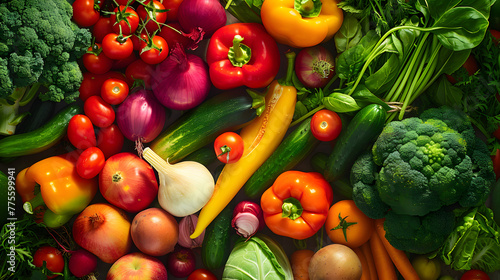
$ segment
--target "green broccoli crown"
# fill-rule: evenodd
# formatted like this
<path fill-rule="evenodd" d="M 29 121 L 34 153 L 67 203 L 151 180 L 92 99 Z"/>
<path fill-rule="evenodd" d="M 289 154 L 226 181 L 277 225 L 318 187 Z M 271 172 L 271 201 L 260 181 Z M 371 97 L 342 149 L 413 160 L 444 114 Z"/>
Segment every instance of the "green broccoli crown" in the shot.
<path fill-rule="evenodd" d="M 71 21 L 72 13 L 72 6 L 65 0 L 49 0 L 41 1 L 19 0 L 14 0 L 0 4 L 0 59 L 7 60 L 7 67 L 0 68 L 0 81 L 11 81 L 0 86 L 0 98 L 4 98 L 10 95 L 15 88 L 26 86 L 39 82 L 59 88 L 63 95 L 48 99 L 55 101 L 63 100 L 67 95 L 71 96 L 75 93 L 64 88 L 69 86 L 58 82 L 65 82 L 64 79 L 54 79 L 52 74 L 53 70 L 46 71 L 46 68 L 55 66 L 62 69 L 68 63 L 73 63 L 82 56 L 91 42 L 91 34 L 89 30 L 80 28 Z M 72 89 L 78 88 L 81 81 L 81 72 L 78 68 L 80 74 L 70 80 Z M 48 84 L 49 80 L 53 83 Z"/>

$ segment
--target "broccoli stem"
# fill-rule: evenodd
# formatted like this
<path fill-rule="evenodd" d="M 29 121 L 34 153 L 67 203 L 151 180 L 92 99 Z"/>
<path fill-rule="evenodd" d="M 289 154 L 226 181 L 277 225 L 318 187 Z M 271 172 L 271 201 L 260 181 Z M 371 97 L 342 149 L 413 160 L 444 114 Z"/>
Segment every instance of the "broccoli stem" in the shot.
<path fill-rule="evenodd" d="M 0 99 L 0 135 L 11 135 L 15 133 L 16 126 L 30 113 L 27 112 L 19 114 L 19 108 L 28 104 L 36 95 L 41 85 L 40 83 L 36 83 L 30 87 L 21 87 L 15 88 L 13 92 L 10 96 L 5 99 Z"/>

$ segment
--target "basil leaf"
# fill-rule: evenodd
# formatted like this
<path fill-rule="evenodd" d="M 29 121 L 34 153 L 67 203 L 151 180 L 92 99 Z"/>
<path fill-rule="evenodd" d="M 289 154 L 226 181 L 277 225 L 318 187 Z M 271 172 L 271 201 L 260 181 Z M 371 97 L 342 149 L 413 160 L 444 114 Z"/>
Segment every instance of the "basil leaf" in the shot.
<path fill-rule="evenodd" d="M 323 105 L 324 105 L 326 109 L 339 113 L 343 113 L 356 111 L 362 108 L 356 103 L 356 102 L 353 97 L 352 97 L 348 95 L 336 92 L 333 93 L 323 99 Z"/>

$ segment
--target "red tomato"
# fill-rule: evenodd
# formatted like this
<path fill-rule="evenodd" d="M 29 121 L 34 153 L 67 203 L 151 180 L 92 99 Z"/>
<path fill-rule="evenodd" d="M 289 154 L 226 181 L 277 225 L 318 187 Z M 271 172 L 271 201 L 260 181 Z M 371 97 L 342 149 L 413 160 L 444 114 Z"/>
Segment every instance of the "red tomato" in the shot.
<path fill-rule="evenodd" d="M 114 13 L 110 17 L 113 23 L 112 27 L 115 33 L 119 34 L 128 35 L 133 34 L 137 30 L 139 23 L 139 17 L 135 10 L 129 6 L 121 5 L 114 9 Z"/>
<path fill-rule="evenodd" d="M 167 11 L 162 12 L 158 10 L 165 10 L 164 6 L 161 2 L 154 0 L 152 1 L 148 0 L 144 2 L 144 5 L 140 5 L 137 9 L 137 13 L 142 22 L 145 22 L 145 29 L 150 33 L 152 33 L 161 27 L 161 24 L 165 23 L 167 18 Z M 153 15 L 153 18 L 149 19 L 149 14 Z"/>
<path fill-rule="evenodd" d="M 141 42 L 143 41 L 147 41 L 148 39 L 148 34 L 146 30 L 143 30 L 139 35 L 135 35 L 135 34 L 131 37 L 130 38 L 132 41 L 134 50 L 139 51 L 141 48 Z"/>
<path fill-rule="evenodd" d="M 100 16 L 100 12 L 94 8 L 95 2 L 94 0 L 77 0 L 72 3 L 73 11 L 73 21 L 81 27 L 89 27 L 95 24 L 99 20 Z M 100 6 L 102 6 L 103 1 L 101 1 Z"/>
<path fill-rule="evenodd" d="M 466 70 L 469 75 L 470 76 L 477 72 L 479 68 L 478 67 L 477 62 L 472 54 L 471 54 L 462 66 Z M 446 74 L 446 76 L 449 82 L 453 84 L 457 83 L 458 81 L 451 75 Z"/>
<path fill-rule="evenodd" d="M 108 158 L 120 152 L 121 152 L 124 142 L 124 137 L 122 133 L 116 124 L 113 124 L 107 127 L 100 128 L 97 134 L 97 147 L 100 148 L 106 158 Z"/>
<path fill-rule="evenodd" d="M 105 163 L 105 157 L 102 151 L 97 147 L 89 147 L 81 153 L 78 159 L 76 164 L 76 168 L 77 172 L 82 178 L 89 179 L 93 178 L 99 174 L 103 167 Z"/>
<path fill-rule="evenodd" d="M 92 33 L 95 38 L 95 42 L 101 43 L 103 38 L 108 34 L 114 32 L 112 26 L 113 26 L 113 22 L 112 22 L 110 17 L 101 16 L 97 22 L 93 25 L 92 29 Z"/>
<path fill-rule="evenodd" d="M 53 247 L 49 246 L 43 246 L 38 248 L 35 253 L 33 257 L 33 264 L 37 267 L 42 267 L 44 262 L 46 263 L 46 268 L 54 273 L 62 273 L 64 266 L 64 259 L 61 252 L 57 249 Z M 46 277 L 50 279 L 57 277 L 59 275 L 55 275 L 51 276 Z"/>
<path fill-rule="evenodd" d="M 243 154 L 244 148 L 244 144 L 241 136 L 236 133 L 232 132 L 225 132 L 220 135 L 215 139 L 214 144 L 214 149 L 218 159 L 224 163 L 232 163 L 236 162 L 240 159 Z"/>
<path fill-rule="evenodd" d="M 206 269 L 202 268 L 198 269 L 197 269 L 191 273 L 187 279 L 188 280 L 217 280 L 217 278 L 213 273 Z"/>
<path fill-rule="evenodd" d="M 132 52 L 130 56 L 124 59 L 119 60 L 115 60 L 111 69 L 117 70 L 120 69 L 124 69 L 130 64 L 139 58 L 136 53 L 137 52 Z"/>
<path fill-rule="evenodd" d="M 132 54 L 133 50 L 133 45 L 132 41 L 128 38 L 119 35 L 115 33 L 110 33 L 104 37 L 102 43 L 102 47 L 104 54 L 108 57 L 112 59 L 119 60 L 124 59 L 128 57 Z"/>
<path fill-rule="evenodd" d="M 163 26 L 158 34 L 158 35 L 162 37 L 166 40 L 168 47 L 169 45 L 172 50 L 174 48 L 177 43 L 181 45 L 185 48 L 194 42 L 189 38 L 188 37 L 181 34 L 180 34 L 174 30 L 172 28 L 176 29 L 177 30 L 183 32 L 182 28 L 178 22 L 173 22 L 171 23 L 166 24 L 167 26 Z M 171 29 L 169 26 L 171 26 Z"/>
<path fill-rule="evenodd" d="M 315 138 L 321 141 L 331 141 L 337 138 L 340 133 L 342 129 L 342 123 L 340 118 L 336 112 L 325 109 L 319 111 L 314 114 L 311 120 L 311 131 Z"/>
<path fill-rule="evenodd" d="M 138 59 L 130 64 L 125 71 L 126 78 L 133 83 L 137 83 L 138 79 L 143 84 L 146 89 L 151 89 L 151 78 L 155 71 L 155 66 L 148 64 L 141 59 Z"/>
<path fill-rule="evenodd" d="M 118 79 L 114 79 L 112 78 L 105 81 L 104 82 L 101 88 L 101 96 L 104 101 L 112 105 L 116 105 L 122 103 L 128 95 L 129 91 L 129 86 L 125 81 Z"/>
<path fill-rule="evenodd" d="M 90 72 L 83 72 L 83 79 L 79 89 L 79 97 L 82 101 L 86 101 L 90 96 L 96 95 L 100 95 L 102 85 L 104 81 L 110 78 L 114 78 L 123 80 L 127 81 L 126 77 L 121 73 L 115 71 L 111 71 L 104 74 L 94 74 Z"/>
<path fill-rule="evenodd" d="M 477 270 L 473 269 L 464 273 L 460 279 L 461 280 L 490 280 L 490 277 L 484 272 L 480 270 Z"/>
<path fill-rule="evenodd" d="M 83 64 L 88 71 L 97 74 L 103 74 L 107 72 L 112 68 L 113 64 L 113 60 L 107 57 L 102 50 L 101 44 L 97 43 L 94 43 L 93 47 L 89 47 L 87 51 L 82 58 Z"/>
<path fill-rule="evenodd" d="M 500 32 L 496 30 L 491 29 L 489 30 L 491 34 L 493 37 L 493 41 L 495 45 L 499 45 L 498 44 L 500 40 Z"/>
<path fill-rule="evenodd" d="M 179 6 L 182 2 L 182 0 L 165 0 L 167 1 L 163 1 L 163 4 L 166 10 L 167 9 L 170 11 L 167 11 L 167 20 L 170 21 L 177 21 L 178 19 L 177 15 Z"/>
<path fill-rule="evenodd" d="M 157 64 L 161 62 L 168 56 L 169 50 L 168 46 L 164 38 L 160 36 L 153 36 L 148 43 L 141 41 L 141 47 L 140 58 L 145 62 L 149 64 Z"/>
<path fill-rule="evenodd" d="M 84 150 L 90 147 L 96 146 L 96 138 L 93 126 L 91 121 L 86 115 L 78 114 L 70 119 L 68 126 L 67 132 L 68 138 L 71 144 L 78 149 Z"/>
<path fill-rule="evenodd" d="M 106 102 L 99 96 L 90 96 L 84 103 L 84 111 L 85 113 L 95 126 L 100 127 L 106 127 L 110 125 L 114 122 L 115 118 L 115 112 L 111 105 Z"/>

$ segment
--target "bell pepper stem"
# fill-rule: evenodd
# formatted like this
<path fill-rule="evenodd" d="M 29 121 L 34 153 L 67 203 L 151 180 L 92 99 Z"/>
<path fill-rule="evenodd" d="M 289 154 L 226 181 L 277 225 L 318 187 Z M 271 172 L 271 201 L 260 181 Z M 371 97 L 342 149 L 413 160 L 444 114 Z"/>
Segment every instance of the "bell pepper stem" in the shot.
<path fill-rule="evenodd" d="M 295 198 L 291 197 L 289 197 L 283 201 L 282 208 L 283 212 L 282 213 L 282 217 L 286 218 L 287 217 L 291 219 L 292 220 L 294 220 L 300 217 L 303 211 L 303 207 L 301 205 L 300 201 Z"/>
<path fill-rule="evenodd" d="M 233 41 L 233 46 L 229 48 L 228 54 L 228 58 L 232 65 L 236 67 L 241 67 L 249 62 L 251 58 L 251 48 L 241 43 L 244 39 L 241 35 L 238 34 L 234 36 Z"/>
<path fill-rule="evenodd" d="M 265 107 L 265 94 L 262 94 L 252 89 L 246 89 L 246 92 L 251 96 L 252 100 L 252 108 L 257 110 L 256 111 L 257 116 L 260 116 L 263 111 L 264 111 Z"/>
<path fill-rule="evenodd" d="M 45 205 L 45 203 L 41 194 L 42 193 L 38 193 L 34 198 L 29 201 L 27 201 L 23 204 L 23 208 L 27 213 L 32 214 L 35 212 L 33 210 L 42 205 Z"/>

